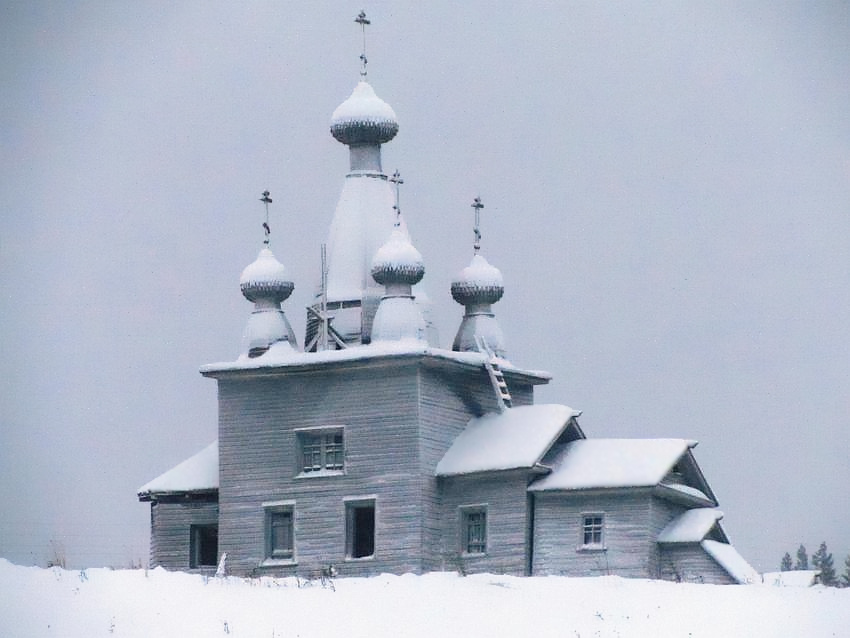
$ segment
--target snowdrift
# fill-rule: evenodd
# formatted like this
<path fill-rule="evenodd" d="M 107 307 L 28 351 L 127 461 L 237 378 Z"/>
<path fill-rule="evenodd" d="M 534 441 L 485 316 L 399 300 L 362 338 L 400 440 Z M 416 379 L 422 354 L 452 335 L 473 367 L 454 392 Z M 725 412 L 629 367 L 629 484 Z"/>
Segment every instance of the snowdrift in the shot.
<path fill-rule="evenodd" d="M 0 558 L 0 635 L 16 638 L 51 636 L 90 638 L 120 636 L 144 638 L 170 636 L 302 637 L 324 635 L 384 637 L 485 636 L 584 638 L 597 637 L 768 637 L 847 636 L 850 625 L 850 589 L 780 587 L 769 585 L 717 586 L 603 577 L 593 578 L 541 577 L 527 578 L 487 575 L 462 577 L 453 573 L 338 579 L 330 583 L 293 578 L 277 579 L 218 578 L 154 570 L 111 570 L 102 568 L 79 571 L 16 566 Z"/>

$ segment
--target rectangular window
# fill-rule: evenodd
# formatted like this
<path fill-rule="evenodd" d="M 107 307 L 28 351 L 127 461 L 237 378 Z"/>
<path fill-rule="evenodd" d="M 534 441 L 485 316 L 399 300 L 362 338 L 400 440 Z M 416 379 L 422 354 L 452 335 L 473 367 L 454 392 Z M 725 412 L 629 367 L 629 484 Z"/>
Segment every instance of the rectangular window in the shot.
<path fill-rule="evenodd" d="M 373 557 L 375 550 L 375 503 L 374 499 L 369 500 L 346 501 L 346 557 L 353 559 Z"/>
<path fill-rule="evenodd" d="M 217 565 L 218 545 L 217 541 L 218 529 L 217 525 L 190 525 L 190 568 L 197 568 Z"/>
<path fill-rule="evenodd" d="M 586 547 L 603 547 L 604 515 L 595 513 L 593 514 L 587 514 L 583 515 L 582 539 L 582 545 Z"/>
<path fill-rule="evenodd" d="M 328 471 L 341 472 L 344 468 L 344 443 L 343 430 L 339 428 L 334 429 L 304 430 L 298 432 L 301 456 L 300 463 L 300 470 L 302 474 L 307 474 Z"/>
<path fill-rule="evenodd" d="M 294 556 L 294 510 L 292 506 L 280 506 L 266 509 L 266 558 L 276 560 L 292 560 Z"/>
<path fill-rule="evenodd" d="M 485 507 L 476 507 L 462 509 L 462 552 L 465 554 L 482 554 L 486 553 L 487 543 L 487 513 Z"/>

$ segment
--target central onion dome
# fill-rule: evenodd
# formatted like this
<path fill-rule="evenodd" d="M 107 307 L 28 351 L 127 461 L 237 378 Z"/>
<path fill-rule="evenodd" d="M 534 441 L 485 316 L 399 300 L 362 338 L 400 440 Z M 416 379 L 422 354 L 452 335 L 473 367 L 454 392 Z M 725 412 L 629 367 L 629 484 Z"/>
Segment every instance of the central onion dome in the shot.
<path fill-rule="evenodd" d="M 501 272 L 495 267 L 488 263 L 486 259 L 480 254 L 475 254 L 472 259 L 470 265 L 463 269 L 451 285 L 451 293 L 454 300 L 458 303 L 465 306 L 496 303 L 500 300 L 504 292 L 504 287 Z"/>
<path fill-rule="evenodd" d="M 424 264 L 421 254 L 404 235 L 399 228 L 395 228 L 388 241 L 379 248 L 374 257 L 372 264 L 371 275 L 377 283 L 383 285 L 401 284 L 412 286 L 418 283 L 423 278 L 425 271 Z"/>
<path fill-rule="evenodd" d="M 376 95 L 370 84 L 361 79 L 348 99 L 338 106 L 332 115 L 330 130 L 335 139 L 346 145 L 378 145 L 388 142 L 394 138 L 398 131 L 399 125 L 393 109 Z"/>
<path fill-rule="evenodd" d="M 256 260 L 244 269 L 240 278 L 240 288 L 246 299 L 255 303 L 261 300 L 267 300 L 272 303 L 279 304 L 290 296 L 294 288 L 294 284 L 288 277 L 285 267 L 275 257 L 269 248 L 265 247 L 260 251 Z"/>

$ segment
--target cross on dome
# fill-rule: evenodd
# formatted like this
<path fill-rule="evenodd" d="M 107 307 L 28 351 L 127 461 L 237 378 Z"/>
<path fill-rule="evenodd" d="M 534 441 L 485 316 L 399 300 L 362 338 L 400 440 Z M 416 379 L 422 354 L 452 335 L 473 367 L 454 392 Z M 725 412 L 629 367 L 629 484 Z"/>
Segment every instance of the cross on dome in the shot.
<path fill-rule="evenodd" d="M 269 210 L 268 205 L 273 201 L 270 197 L 270 192 L 267 190 L 262 193 L 262 197 L 259 201 L 263 202 L 265 206 L 265 222 L 263 223 L 263 227 L 265 234 L 265 238 L 264 243 L 267 247 L 270 242 Z"/>
<path fill-rule="evenodd" d="M 388 180 L 395 185 L 395 203 L 393 207 L 396 212 L 396 217 L 394 226 L 397 228 L 400 227 L 401 216 L 400 203 L 400 185 L 404 183 L 404 181 L 401 176 L 400 172 L 396 169 L 392 176 Z"/>
<path fill-rule="evenodd" d="M 484 208 L 484 206 L 479 196 L 475 198 L 471 207 L 475 210 L 474 233 L 475 240 L 474 241 L 474 253 L 478 254 L 480 250 L 480 242 L 481 238 L 480 225 L 480 210 Z"/>
<path fill-rule="evenodd" d="M 360 57 L 362 65 L 360 74 L 364 79 L 367 74 L 366 40 L 366 25 L 370 25 L 372 23 L 366 17 L 365 11 L 361 10 L 356 19 L 355 17 L 355 22 L 361 25 L 363 41 L 362 50 Z"/>

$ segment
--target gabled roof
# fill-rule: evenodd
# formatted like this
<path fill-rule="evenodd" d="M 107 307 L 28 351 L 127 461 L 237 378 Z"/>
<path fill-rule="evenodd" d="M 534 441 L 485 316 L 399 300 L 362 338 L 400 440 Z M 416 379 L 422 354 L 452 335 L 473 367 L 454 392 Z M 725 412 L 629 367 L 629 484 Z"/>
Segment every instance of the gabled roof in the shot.
<path fill-rule="evenodd" d="M 514 407 L 499 413 L 493 413 L 471 419 L 436 467 L 436 476 L 443 476 L 532 467 L 536 465 L 568 425 L 571 419 L 581 413 L 566 406 L 553 404 L 541 404 Z"/>
<path fill-rule="evenodd" d="M 748 584 L 761 582 L 761 576 L 737 551 L 732 545 L 712 540 L 703 540 L 700 544 L 705 551 L 739 584 Z"/>
<path fill-rule="evenodd" d="M 662 543 L 697 543 L 703 541 L 723 516 L 723 512 L 716 508 L 695 508 L 684 512 L 670 522 L 659 534 L 657 542 Z"/>
<path fill-rule="evenodd" d="M 657 485 L 688 450 L 696 445 L 695 441 L 680 439 L 585 439 L 574 441 L 566 445 L 562 452 L 553 460 L 551 473 L 537 480 L 529 487 L 531 491 L 634 487 L 649 487 Z"/>
<path fill-rule="evenodd" d="M 219 489 L 219 472 L 218 441 L 216 440 L 206 448 L 139 488 L 137 492 L 140 498 L 154 494 L 160 494 L 181 492 L 205 491 Z"/>

